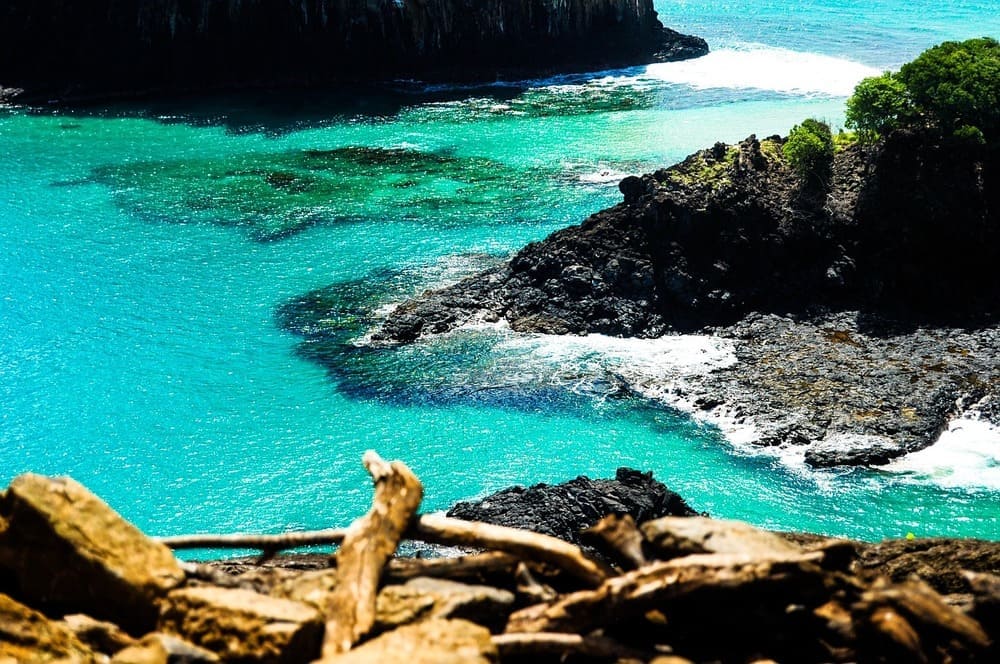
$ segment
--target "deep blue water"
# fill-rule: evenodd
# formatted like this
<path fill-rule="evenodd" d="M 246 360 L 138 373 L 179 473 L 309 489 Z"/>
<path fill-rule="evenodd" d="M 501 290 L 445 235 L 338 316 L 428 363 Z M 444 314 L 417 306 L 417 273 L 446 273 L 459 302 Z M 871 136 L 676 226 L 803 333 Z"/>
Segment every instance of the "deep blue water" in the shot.
<path fill-rule="evenodd" d="M 714 53 L 702 60 L 480 89 L 407 86 L 349 94 L 210 97 L 69 112 L 0 110 L 0 483 L 24 471 L 74 476 L 151 534 L 341 526 L 365 510 L 372 493 L 359 461 L 369 448 L 408 462 L 426 483 L 426 510 L 511 485 L 610 474 L 621 464 L 651 470 L 700 510 L 771 526 L 861 537 L 954 534 L 1000 539 L 1000 464 L 995 447 L 936 460 L 911 472 L 811 471 L 773 456 L 756 456 L 663 405 L 615 395 L 614 376 L 625 366 L 660 371 L 663 348 L 547 339 L 513 340 L 501 333 L 472 331 L 398 351 L 379 351 L 362 342 L 380 307 L 458 276 L 619 200 L 617 181 L 625 174 L 653 170 L 718 141 L 783 132 L 808 115 L 840 125 L 844 99 L 858 78 L 901 64 L 940 40 L 1000 34 L 996 2 L 808 2 L 689 0 L 657 3 L 665 24 L 708 37 Z M 290 330 L 290 302 L 314 291 L 336 314 L 323 341 L 308 343 Z"/>

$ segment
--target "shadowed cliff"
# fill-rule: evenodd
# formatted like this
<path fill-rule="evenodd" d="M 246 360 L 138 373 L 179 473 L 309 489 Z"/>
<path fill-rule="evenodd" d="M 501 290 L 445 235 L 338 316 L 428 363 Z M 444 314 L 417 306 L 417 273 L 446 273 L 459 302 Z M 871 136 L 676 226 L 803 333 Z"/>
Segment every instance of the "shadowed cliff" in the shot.
<path fill-rule="evenodd" d="M 101 0 L 86 3 L 15 0 L 0 8 L 0 87 L 24 88 L 30 95 L 58 97 L 168 89 L 174 90 L 273 85 L 301 85 L 413 76 L 454 80 L 490 80 L 500 76 L 621 65 L 698 56 L 708 51 L 704 41 L 663 29 L 649 0 L 485 0 L 471 4 L 457 0 L 303 0 L 299 2 L 263 2 L 259 0 Z"/>

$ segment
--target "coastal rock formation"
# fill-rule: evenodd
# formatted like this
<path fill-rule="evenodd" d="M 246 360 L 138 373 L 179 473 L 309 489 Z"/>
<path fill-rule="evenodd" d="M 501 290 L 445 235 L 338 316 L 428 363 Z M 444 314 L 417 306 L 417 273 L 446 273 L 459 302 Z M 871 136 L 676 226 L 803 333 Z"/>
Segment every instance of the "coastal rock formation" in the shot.
<path fill-rule="evenodd" d="M 158 623 L 131 636 L 85 615 L 64 616 L 56 607 L 27 598 L 14 586 L 12 596 L 0 594 L 0 662 L 55 661 L 122 664 L 185 662 L 552 662 L 568 660 L 658 662 L 665 652 L 683 661 L 996 661 L 1000 579 L 994 575 L 1000 543 L 938 540 L 872 546 L 810 535 L 774 534 L 741 523 L 696 517 L 662 517 L 637 526 L 631 516 L 608 515 L 591 529 L 606 560 L 627 561 L 623 566 L 595 563 L 577 546 L 543 534 L 413 512 L 412 491 L 423 487 L 401 462 L 386 463 L 371 452 L 366 457 L 376 488 L 372 509 L 346 529 L 321 531 L 328 541 L 354 552 L 362 569 L 373 563 L 381 581 L 378 594 L 342 593 L 356 580 L 340 554 L 278 557 L 246 563 L 184 564 L 182 585 L 163 598 Z M 485 551 L 456 558 L 418 559 L 385 558 L 399 538 L 366 524 L 380 518 L 412 517 L 403 537 L 471 546 Z M 80 583 L 102 591 L 112 605 L 123 588 L 102 583 L 118 552 L 105 548 L 95 552 L 94 566 L 77 569 Z M 353 614 L 375 617 L 339 652 L 320 654 L 321 643 L 337 632 L 338 619 Z M 117 515 L 106 522 L 108 541 L 142 543 L 134 528 Z M 230 546 L 279 550 L 267 537 L 231 535 L 225 538 Z M 182 537 L 144 545 L 205 546 L 202 537 Z M 590 487 L 595 494 L 605 490 L 608 504 L 619 503 L 621 491 L 611 483 Z M 56 532 L 73 528 L 74 514 L 62 511 L 52 518 Z M 908 574 L 904 573 L 907 554 L 936 550 Z M 20 539 L 15 554 L 46 556 L 44 551 Z M 387 467 L 410 478 L 409 484 L 390 481 Z M 893 579 L 882 573 L 891 566 Z"/>
<path fill-rule="evenodd" d="M 508 263 L 400 305 L 384 323 L 375 338 L 402 343 L 478 321 L 505 321 L 517 332 L 655 337 L 680 330 L 713 333 L 733 339 L 738 363 L 675 389 L 678 400 L 756 427 L 761 445 L 807 444 L 806 461 L 817 466 L 881 463 L 932 444 L 954 416 L 980 409 L 988 418 L 1000 387 L 996 321 L 1000 288 L 1000 150 L 924 132 L 897 132 L 873 150 L 851 145 L 837 153 L 827 182 L 802 181 L 784 159 L 780 136 L 712 147 L 671 168 L 621 181 L 624 202 L 518 252 Z"/>
<path fill-rule="evenodd" d="M 680 496 L 652 478 L 652 473 L 644 473 L 626 468 L 618 468 L 614 480 L 601 479 L 593 480 L 582 476 L 570 481 L 556 485 L 540 484 L 526 488 L 517 486 L 500 491 L 476 502 L 459 502 L 448 511 L 449 516 L 472 521 L 477 521 L 524 529 L 546 534 L 577 544 L 581 542 L 581 532 L 593 526 L 602 518 L 611 514 L 630 514 L 638 524 L 664 516 L 692 516 L 697 514 Z"/>
<path fill-rule="evenodd" d="M 5 2 L 0 11 L 0 86 L 23 88 L 39 98 L 150 90 L 273 85 L 302 85 L 417 76 L 492 82 L 497 76 L 633 64 L 701 56 L 708 50 L 704 40 L 662 28 L 650 0 L 493 0 L 468 4 L 455 0 L 312 0 L 302 3 L 185 1 L 144 2 L 137 0 L 66 3 L 47 0 Z"/>

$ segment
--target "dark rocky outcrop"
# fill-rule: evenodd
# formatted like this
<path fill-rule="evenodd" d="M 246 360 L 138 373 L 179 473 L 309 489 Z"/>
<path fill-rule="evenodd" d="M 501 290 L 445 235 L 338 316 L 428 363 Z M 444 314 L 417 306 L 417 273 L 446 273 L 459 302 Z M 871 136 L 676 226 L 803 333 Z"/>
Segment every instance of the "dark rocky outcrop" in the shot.
<path fill-rule="evenodd" d="M 683 59 L 707 53 L 705 41 L 662 28 L 651 1 L 601 0 L 493 0 L 471 3 L 454 0 L 311 0 L 293 3 L 284 2 L 195 0 L 66 2 L 56 0 L 6 2 L 0 9 L 0 86 L 24 88 L 36 99 L 94 94 L 272 85 L 304 85 L 391 78 L 420 77 L 489 81 L 499 76 L 644 63 L 659 59 Z"/>
<path fill-rule="evenodd" d="M 524 529 L 550 535 L 579 545 L 582 532 L 609 514 L 629 514 L 638 523 L 665 516 L 693 516 L 697 514 L 681 497 L 653 478 L 652 473 L 644 473 L 626 468 L 619 468 L 614 480 L 604 479 L 593 480 L 583 476 L 558 485 L 540 484 L 526 488 L 517 486 L 502 490 L 478 501 L 458 503 L 448 511 L 448 516 Z"/>
<path fill-rule="evenodd" d="M 706 411 L 723 410 L 732 420 L 756 423 L 761 444 L 809 444 L 805 457 L 811 465 L 880 464 L 933 443 L 955 415 L 974 409 L 994 420 L 1000 383 L 996 320 L 1000 309 L 1000 150 L 920 131 L 895 133 L 874 149 L 849 146 L 836 154 L 828 181 L 802 183 L 782 157 L 782 138 L 749 139 L 735 146 L 718 144 L 670 168 L 621 181 L 624 202 L 518 252 L 508 263 L 399 306 L 383 324 L 377 338 L 395 342 L 448 331 L 473 320 L 506 321 L 514 331 L 650 337 L 686 330 L 713 333 L 730 339 L 737 362 L 682 386 L 684 400 Z"/>

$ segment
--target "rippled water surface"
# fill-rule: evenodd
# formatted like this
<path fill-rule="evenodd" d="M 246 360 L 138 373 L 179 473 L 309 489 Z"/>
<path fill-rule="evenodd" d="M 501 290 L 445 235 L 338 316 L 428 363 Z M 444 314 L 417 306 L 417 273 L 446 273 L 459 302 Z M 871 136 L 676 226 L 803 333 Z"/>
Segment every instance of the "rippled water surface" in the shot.
<path fill-rule="evenodd" d="M 26 471 L 73 475 L 151 533 L 309 528 L 344 524 L 366 508 L 371 494 L 359 457 L 369 447 L 407 461 L 426 483 L 428 510 L 515 483 L 564 480 L 580 474 L 609 475 L 621 464 L 652 470 L 698 509 L 786 529 L 808 529 L 872 539 L 914 533 L 1000 537 L 1000 485 L 996 447 L 965 445 L 960 454 L 927 456 L 891 472 L 813 472 L 778 456 L 753 455 L 724 441 L 719 433 L 624 387 L 709 360 L 716 350 L 600 339 L 514 338 L 501 330 L 474 330 L 396 350 L 373 349 L 363 339 L 387 304 L 501 260 L 513 250 L 619 200 L 618 179 L 665 165 L 716 141 L 783 132 L 808 115 L 841 124 L 844 97 L 859 78 L 900 64 L 941 39 L 1000 34 L 995 2 L 678 1 L 658 3 L 665 24 L 707 36 L 714 52 L 702 60 L 481 88 L 428 87 L 417 84 L 316 95 L 263 94 L 164 101 L 71 112 L 0 110 L 0 482 Z"/>

